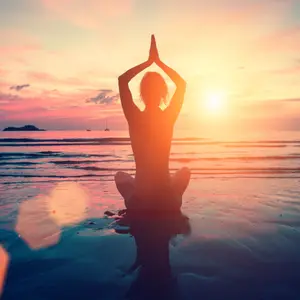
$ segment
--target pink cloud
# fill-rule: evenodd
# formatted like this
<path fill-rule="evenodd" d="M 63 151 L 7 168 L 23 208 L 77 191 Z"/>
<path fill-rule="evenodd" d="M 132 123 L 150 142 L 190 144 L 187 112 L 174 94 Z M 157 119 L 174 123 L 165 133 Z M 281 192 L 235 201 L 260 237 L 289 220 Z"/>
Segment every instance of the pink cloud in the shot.
<path fill-rule="evenodd" d="M 110 89 L 101 89 L 96 96 L 89 98 L 86 101 L 86 103 L 104 104 L 106 105 L 114 103 L 117 103 L 119 99 L 119 94 Z"/>
<path fill-rule="evenodd" d="M 84 27 L 92 28 L 96 28 L 102 25 L 105 20 L 112 18 L 116 18 L 122 15 L 126 15 L 131 11 L 134 0 L 92 0 L 88 1 L 84 0 L 40 0 L 44 6 L 47 10 L 54 13 L 59 17 L 63 19 L 67 20 L 77 25 Z"/>
<path fill-rule="evenodd" d="M 18 100 L 21 98 L 17 95 L 16 95 L 8 93 L 1 93 L 0 91 L 0 104 L 7 103 L 12 103 L 10 102 Z"/>

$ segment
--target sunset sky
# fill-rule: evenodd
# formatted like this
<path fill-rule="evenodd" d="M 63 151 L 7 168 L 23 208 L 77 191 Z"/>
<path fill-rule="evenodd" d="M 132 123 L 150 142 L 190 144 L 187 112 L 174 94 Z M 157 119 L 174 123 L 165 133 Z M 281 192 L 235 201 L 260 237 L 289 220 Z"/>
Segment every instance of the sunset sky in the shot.
<path fill-rule="evenodd" d="M 184 129 L 217 126 L 238 127 L 258 129 L 300 129 L 300 0 L 141 0 L 0 0 L 0 129 L 6 126 L 32 124 L 48 129 L 103 129 L 105 119 L 109 120 L 110 127 L 114 129 L 126 129 L 126 123 L 121 110 L 118 96 L 117 77 L 129 68 L 147 59 L 151 34 L 155 33 L 161 59 L 178 71 L 187 82 L 186 100 L 176 128 Z M 138 85 L 142 75 L 132 81 L 133 97 L 139 102 Z M 169 80 L 171 93 L 174 89 Z"/>

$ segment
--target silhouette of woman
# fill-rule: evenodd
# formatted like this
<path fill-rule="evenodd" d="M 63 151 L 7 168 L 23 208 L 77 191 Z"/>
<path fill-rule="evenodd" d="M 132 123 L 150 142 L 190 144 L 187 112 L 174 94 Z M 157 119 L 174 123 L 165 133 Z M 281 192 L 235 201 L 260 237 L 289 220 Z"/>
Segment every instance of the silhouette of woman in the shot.
<path fill-rule="evenodd" d="M 188 185 L 190 178 L 190 172 L 188 168 L 182 168 L 172 177 L 169 172 L 169 159 L 171 144 L 173 133 L 173 127 L 181 109 L 186 88 L 186 82 L 181 78 L 179 74 L 165 64 L 160 60 L 154 35 L 152 35 L 148 61 L 134 67 L 118 77 L 120 98 L 123 110 L 128 123 L 131 143 L 136 165 L 136 172 L 135 179 L 128 174 L 123 172 L 118 172 L 115 176 L 116 187 L 125 200 L 125 205 L 128 210 L 134 209 L 141 210 L 176 210 L 180 209 L 182 202 L 182 196 Z M 145 105 L 145 110 L 141 111 L 134 103 L 132 97 L 129 87 L 130 80 L 153 63 L 155 63 L 169 76 L 176 86 L 176 90 L 168 106 L 164 111 L 160 107 L 162 101 L 166 101 L 166 97 L 168 92 L 166 83 L 161 75 L 155 72 L 147 72 L 141 81 L 140 86 L 140 96 Z M 166 199 L 172 199 L 170 202 Z"/>

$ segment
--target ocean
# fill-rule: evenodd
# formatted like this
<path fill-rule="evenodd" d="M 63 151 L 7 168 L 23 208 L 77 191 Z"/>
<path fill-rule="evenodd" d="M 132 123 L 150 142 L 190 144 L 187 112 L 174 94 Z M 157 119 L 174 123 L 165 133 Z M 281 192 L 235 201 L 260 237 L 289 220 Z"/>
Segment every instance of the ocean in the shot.
<path fill-rule="evenodd" d="M 0 132 L 0 251 L 0 295 L 1 291 L 1 262 L 7 262 L 3 299 L 82 299 L 88 297 L 103 299 L 125 299 L 125 295 L 138 282 L 141 286 L 139 293 L 146 291 L 150 282 L 164 280 L 169 275 L 162 275 L 158 280 L 149 270 L 147 263 L 144 277 L 127 271 L 139 255 L 140 243 L 146 243 L 144 254 L 153 265 L 162 265 L 165 272 L 169 261 L 172 275 L 177 281 L 168 289 L 179 299 L 300 299 L 300 214 L 300 202 L 298 198 L 300 187 L 300 132 L 273 132 L 266 134 L 257 133 L 228 138 L 222 137 L 222 133 L 214 137 L 175 131 L 170 158 L 170 169 L 172 173 L 184 166 L 190 167 L 192 173 L 190 185 L 184 195 L 182 211 L 187 218 L 189 230 L 185 234 L 178 232 L 170 234 L 167 243 L 168 253 L 159 247 L 160 233 L 175 225 L 167 217 L 155 227 L 137 224 L 141 234 L 152 238 L 151 243 L 128 232 L 121 234 L 116 229 L 116 216 L 118 211 L 124 208 L 124 204 L 114 185 L 113 176 L 118 170 L 134 174 L 134 161 L 127 132 L 109 131 L 46 131 L 42 132 Z M 156 294 L 150 299 L 169 298 L 163 292 L 151 288 Z M 135 299 L 146 299 L 147 293 L 141 296 L 135 288 L 130 295 Z"/>
<path fill-rule="evenodd" d="M 7 184 L 37 182 L 45 181 L 50 182 L 62 180 L 91 181 L 100 180 L 112 180 L 114 173 L 119 170 L 134 173 L 135 166 L 130 146 L 130 141 L 127 132 L 106 132 L 102 131 L 90 132 L 71 131 L 67 132 L 0 132 L 0 183 Z M 188 136 L 185 132 L 181 132 L 174 137 L 170 159 L 170 168 L 171 172 L 185 166 L 190 168 L 194 178 L 232 178 L 236 177 L 243 178 L 264 178 L 268 177 L 275 178 L 295 178 L 299 176 L 299 164 L 300 154 L 298 150 L 300 146 L 300 134 L 298 134 L 299 139 L 295 139 L 296 132 L 284 139 L 282 133 L 280 139 L 268 138 L 253 139 L 241 138 L 237 140 L 219 140 L 202 137 Z"/>

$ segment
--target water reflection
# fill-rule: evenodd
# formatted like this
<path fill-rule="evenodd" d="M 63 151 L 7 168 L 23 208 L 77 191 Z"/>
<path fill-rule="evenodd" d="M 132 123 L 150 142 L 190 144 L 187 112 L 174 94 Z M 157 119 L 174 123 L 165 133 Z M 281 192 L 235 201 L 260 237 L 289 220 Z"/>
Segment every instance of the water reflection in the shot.
<path fill-rule="evenodd" d="M 131 228 L 116 226 L 113 212 L 103 219 L 103 211 L 108 210 L 114 212 L 123 207 L 123 201 L 114 199 L 111 185 L 103 185 L 99 188 L 98 183 L 57 185 L 54 190 L 21 203 L 16 228 L 21 238 L 6 230 L 0 231 L 2 248 L 0 248 L 0 288 L 6 276 L 6 287 L 3 294 L 3 299 L 39 299 L 43 297 L 50 299 L 78 299 L 93 298 L 96 294 L 102 299 L 122 299 L 127 292 L 128 299 L 195 299 L 240 299 L 241 294 L 247 300 L 276 297 L 272 294 L 280 292 L 278 299 L 299 299 L 299 251 L 300 247 L 299 226 L 299 208 L 298 193 L 290 181 L 285 183 L 284 189 L 269 181 L 260 182 L 250 185 L 242 181 L 228 181 L 217 184 L 215 180 L 200 183 L 192 182 L 188 191 L 195 196 L 200 188 L 201 194 L 193 199 L 189 194 L 183 208 L 190 220 L 180 214 L 159 216 L 148 213 L 133 216 L 125 215 L 119 223 L 129 224 Z M 184 241 L 181 249 L 169 252 L 170 239 L 178 234 L 190 234 L 190 222 L 194 233 Z M 88 195 L 92 195 L 88 200 L 89 209 L 87 217 L 82 204 L 87 201 L 85 187 L 89 189 Z M 86 222 L 64 229 L 61 224 L 73 224 L 83 218 L 87 218 Z M 121 237 L 111 233 L 111 228 L 119 233 L 129 233 L 134 237 L 125 236 Z M 179 274 L 180 290 L 172 273 Z M 135 253 L 136 246 L 136 261 L 130 269 Z M 125 267 L 129 276 L 122 277 Z M 22 188 L 23 196 L 30 190 Z M 48 245 L 57 245 L 48 249 L 43 249 Z M 42 189 L 35 189 L 37 193 Z"/>
<path fill-rule="evenodd" d="M 190 226 L 188 218 L 180 212 L 174 213 L 151 213 L 147 212 L 147 214 L 125 214 L 123 219 L 119 221 L 119 225 L 129 225 L 129 232 L 134 237 L 137 249 L 135 262 L 129 270 L 128 274 L 137 270 L 138 274 L 136 279 L 131 286 L 127 295 L 129 299 L 158 299 L 162 298 L 166 299 L 177 299 L 178 294 L 177 289 L 176 280 L 172 273 L 169 254 L 169 243 L 172 238 L 179 234 L 186 235 L 190 233 Z M 124 233 L 124 227 L 116 228 L 116 232 L 120 233 Z"/>

